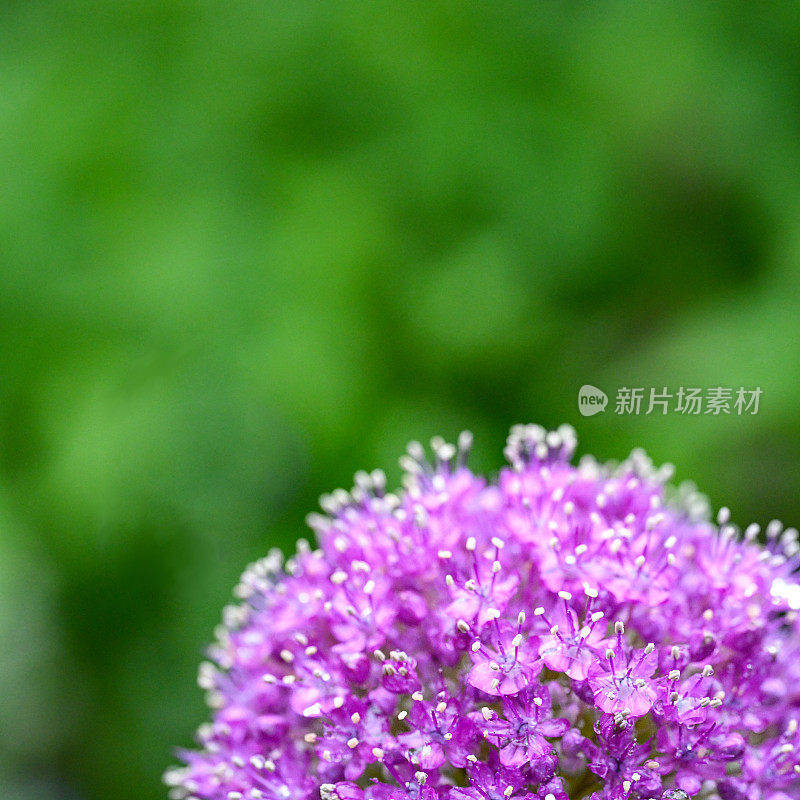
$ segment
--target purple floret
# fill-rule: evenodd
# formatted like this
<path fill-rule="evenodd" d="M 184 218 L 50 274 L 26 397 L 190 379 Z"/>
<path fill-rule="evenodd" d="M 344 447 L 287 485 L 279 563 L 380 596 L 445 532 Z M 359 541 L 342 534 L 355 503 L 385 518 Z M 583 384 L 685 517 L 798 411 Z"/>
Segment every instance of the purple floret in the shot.
<path fill-rule="evenodd" d="M 323 515 L 310 515 L 318 549 L 303 542 L 286 564 L 276 550 L 246 570 L 199 676 L 213 716 L 198 732 L 198 750 L 179 753 L 184 765 L 170 770 L 165 779 L 175 800 L 683 800 L 800 800 L 800 592 L 797 532 L 773 521 L 762 536 L 756 525 L 741 533 L 722 508 L 714 525 L 702 498 L 692 489 L 668 487 L 669 469 L 656 470 L 639 450 L 618 466 L 570 462 L 577 441 L 568 425 L 549 433 L 537 426 L 513 427 L 505 453 L 510 464 L 490 483 L 465 467 L 471 438 L 465 433 L 456 447 L 436 438 L 431 463 L 415 442 L 401 462 L 405 472 L 404 491 L 388 494 L 382 472 L 358 473 L 354 490 L 322 497 Z"/>

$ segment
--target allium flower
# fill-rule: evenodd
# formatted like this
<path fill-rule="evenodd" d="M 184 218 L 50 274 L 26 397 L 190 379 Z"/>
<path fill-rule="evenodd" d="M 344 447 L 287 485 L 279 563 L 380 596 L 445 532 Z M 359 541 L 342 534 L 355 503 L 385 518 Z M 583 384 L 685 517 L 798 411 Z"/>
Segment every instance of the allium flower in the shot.
<path fill-rule="evenodd" d="M 509 464 L 491 484 L 465 467 L 471 437 L 464 433 L 456 447 L 434 439 L 432 464 L 415 443 L 401 462 L 407 475 L 403 493 L 386 493 L 383 473 L 358 474 L 353 492 L 338 491 L 320 501 L 327 514 L 309 517 L 319 548 L 302 543 L 284 566 L 277 551 L 249 567 L 236 591 L 241 604 L 229 607 L 200 677 L 214 717 L 198 734 L 199 750 L 181 753 L 185 765 L 167 772 L 172 797 L 181 800 L 592 800 L 686 799 L 694 794 L 710 800 L 788 800 L 800 798 L 800 592 L 797 532 L 771 522 L 762 538 L 756 525 L 741 534 L 723 508 L 712 525 L 702 498 L 691 490 L 667 488 L 669 469 L 655 470 L 640 451 L 619 466 L 602 466 L 588 459 L 573 467 L 574 431 L 565 426 L 550 434 L 537 426 L 512 428 L 506 451 Z"/>

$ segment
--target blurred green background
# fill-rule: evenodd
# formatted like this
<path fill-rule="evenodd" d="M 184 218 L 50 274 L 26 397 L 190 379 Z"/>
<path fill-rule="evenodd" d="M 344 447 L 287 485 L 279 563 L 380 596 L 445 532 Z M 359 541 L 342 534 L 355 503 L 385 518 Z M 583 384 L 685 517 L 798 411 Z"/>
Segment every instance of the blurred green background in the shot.
<path fill-rule="evenodd" d="M 348 483 L 355 469 L 382 466 L 397 480 L 396 460 L 407 440 L 473 429 L 476 469 L 497 470 L 507 429 L 514 422 L 574 423 L 582 452 L 617 459 L 639 444 L 733 510 L 736 521 L 800 520 L 798 373 L 800 358 L 800 13 L 797 3 L 317 2 L 5 2 L 0 3 L 0 795 L 5 800 L 154 800 L 165 797 L 159 776 L 206 715 L 195 681 L 197 663 L 242 568 L 275 544 L 291 549 L 320 493 Z M 756 416 L 618 416 L 612 410 L 619 386 L 762 387 L 761 408 Z M 586 382 L 604 388 L 612 402 L 607 413 L 584 419 L 577 413 L 577 389 Z"/>

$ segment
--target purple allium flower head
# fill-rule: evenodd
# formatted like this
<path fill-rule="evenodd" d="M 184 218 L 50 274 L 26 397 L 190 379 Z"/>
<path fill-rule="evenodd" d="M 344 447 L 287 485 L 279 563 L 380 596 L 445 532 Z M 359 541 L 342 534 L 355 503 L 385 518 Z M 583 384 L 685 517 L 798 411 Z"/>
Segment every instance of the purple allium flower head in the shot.
<path fill-rule="evenodd" d="M 355 489 L 321 498 L 326 514 L 309 517 L 319 549 L 302 542 L 285 566 L 277 550 L 247 569 L 236 591 L 240 604 L 228 608 L 200 677 L 213 717 L 198 733 L 199 750 L 180 753 L 185 764 L 165 776 L 175 800 L 606 800 L 685 800 L 696 795 L 713 800 L 789 800 L 800 797 L 800 592 L 797 532 L 771 522 L 763 538 L 755 525 L 740 533 L 724 508 L 711 524 L 704 500 L 692 489 L 668 487 L 669 469 L 656 470 L 640 451 L 618 466 L 604 466 L 586 458 L 573 467 L 574 433 L 567 425 L 549 434 L 537 425 L 512 428 L 505 454 L 510 464 L 490 483 L 465 467 L 471 438 L 464 433 L 455 447 L 436 438 L 431 463 L 415 442 L 401 462 L 406 474 L 403 492 L 387 493 L 382 472 L 358 473 Z"/>

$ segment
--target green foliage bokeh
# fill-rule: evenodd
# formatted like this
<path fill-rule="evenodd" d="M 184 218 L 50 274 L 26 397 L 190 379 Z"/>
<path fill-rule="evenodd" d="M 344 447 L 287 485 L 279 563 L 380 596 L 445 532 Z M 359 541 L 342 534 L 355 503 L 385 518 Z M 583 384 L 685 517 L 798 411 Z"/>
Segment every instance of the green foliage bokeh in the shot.
<path fill-rule="evenodd" d="M 745 3 L 332 2 L 31 2 L 0 3 L 0 688 L 0 796 L 14 800 L 154 800 L 165 796 L 159 776 L 206 714 L 194 681 L 198 661 L 243 566 L 275 545 L 291 549 L 320 493 L 348 483 L 355 469 L 382 466 L 397 483 L 396 460 L 408 439 L 475 431 L 475 468 L 496 470 L 508 426 L 526 421 L 577 426 L 581 451 L 618 459 L 640 444 L 658 461 L 670 461 L 740 521 L 800 520 L 797 379 L 800 362 L 800 14 L 795 2 Z M 622 386 L 762 387 L 757 416 L 579 416 L 575 397 L 584 382 L 614 394 Z"/>

